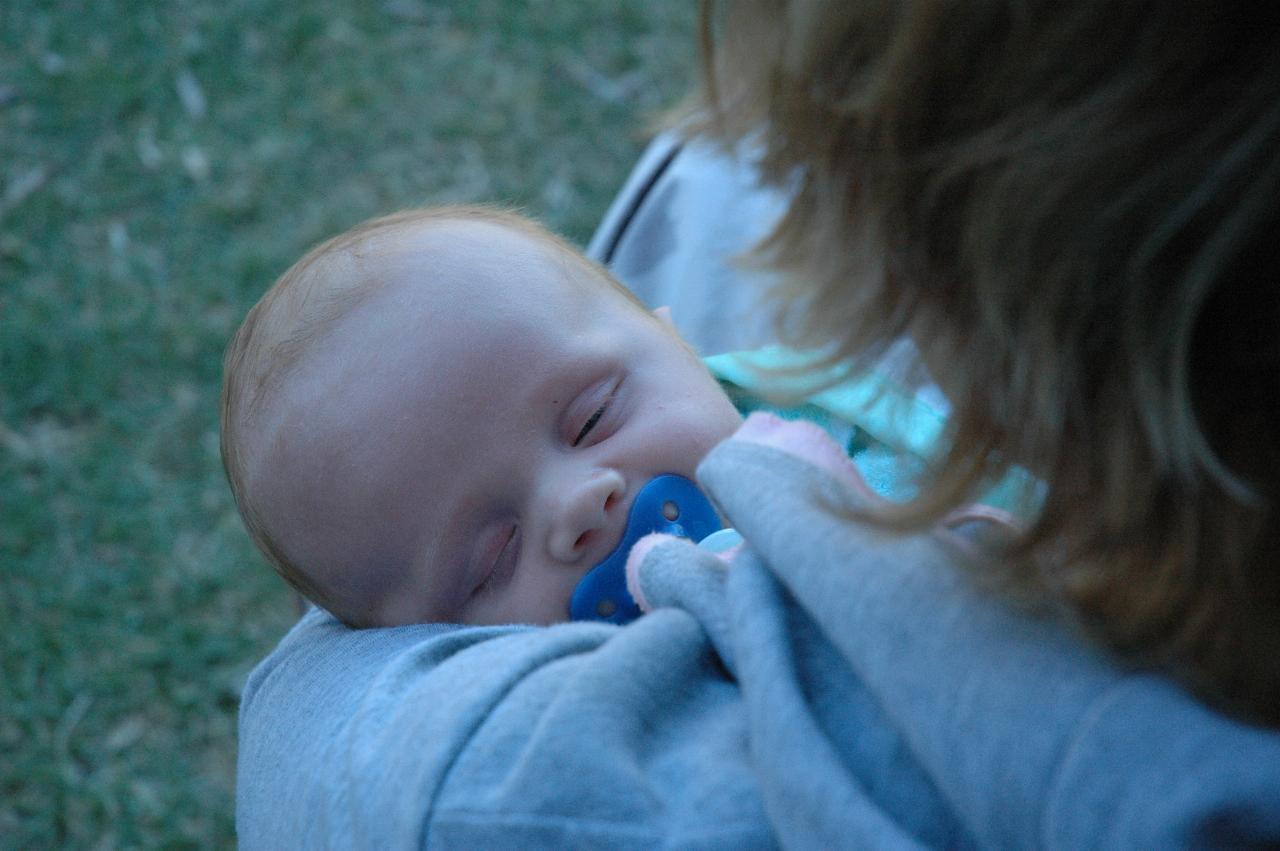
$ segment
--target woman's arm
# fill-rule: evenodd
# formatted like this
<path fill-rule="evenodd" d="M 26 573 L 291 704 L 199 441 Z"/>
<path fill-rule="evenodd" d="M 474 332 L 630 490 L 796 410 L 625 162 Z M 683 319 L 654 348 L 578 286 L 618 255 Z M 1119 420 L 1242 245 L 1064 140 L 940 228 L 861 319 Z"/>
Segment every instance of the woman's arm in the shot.
<path fill-rule="evenodd" d="M 550 628 L 467 628 L 431 626 L 353 632 L 321 612 L 310 613 L 252 674 L 241 709 L 237 828 L 242 848 L 289 847 L 398 848 L 411 847 L 767 847 L 773 844 L 747 751 L 746 720 L 737 690 L 718 665 L 700 625 L 686 612 L 670 609 L 623 629 L 601 624 L 566 624 Z"/>

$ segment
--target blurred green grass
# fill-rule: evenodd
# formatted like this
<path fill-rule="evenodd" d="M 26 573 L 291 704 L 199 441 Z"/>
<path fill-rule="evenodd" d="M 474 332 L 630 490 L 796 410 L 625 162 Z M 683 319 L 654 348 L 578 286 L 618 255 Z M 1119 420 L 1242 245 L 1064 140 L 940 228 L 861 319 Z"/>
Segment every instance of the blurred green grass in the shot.
<path fill-rule="evenodd" d="M 245 675 L 293 621 L 290 596 L 252 549 L 235 515 L 217 457 L 217 398 L 222 347 L 245 311 L 275 276 L 312 243 L 371 215 L 422 203 L 480 200 L 514 202 L 576 241 L 584 241 L 641 148 L 645 120 L 680 95 L 692 77 L 693 4 L 672 0 L 426 2 L 422 0 L 83 2 L 0 3 L 0 673 L 0 848 L 220 847 L 233 845 L 234 716 Z"/>

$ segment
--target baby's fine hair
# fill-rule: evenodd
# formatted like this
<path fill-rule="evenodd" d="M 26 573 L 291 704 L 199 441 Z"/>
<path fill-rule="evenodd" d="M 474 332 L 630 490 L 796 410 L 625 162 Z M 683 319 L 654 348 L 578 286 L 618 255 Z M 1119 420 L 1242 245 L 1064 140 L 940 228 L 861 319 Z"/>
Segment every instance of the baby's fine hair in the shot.
<path fill-rule="evenodd" d="M 1262 23 L 1247 4 L 1111 0 L 908 3 L 883 0 L 703 0 L 704 84 L 691 130 L 760 151 L 765 177 L 795 193 L 789 211 L 758 253 L 782 272 L 781 301 L 791 307 L 778 329 L 803 329 L 795 343 L 825 346 L 833 361 L 868 359 L 909 332 L 953 403 L 948 448 L 929 487 L 891 521 L 902 529 L 928 526 L 1017 462 L 1044 480 L 1043 509 L 1009 564 L 1006 587 L 1068 610 L 1085 629 L 1122 654 L 1179 676 L 1207 698 L 1274 725 L 1280 721 L 1280 436 L 1273 410 L 1280 393 L 1280 61 L 1280 28 Z"/>
<path fill-rule="evenodd" d="M 253 463 L 246 438 L 304 353 L 337 321 L 379 289 L 380 279 L 361 270 L 359 260 L 390 250 L 391 238 L 412 227 L 462 221 L 485 222 L 518 231 L 552 247 L 561 257 L 582 265 L 589 272 L 588 277 L 610 286 L 641 308 L 634 295 L 576 248 L 532 220 L 509 209 L 484 205 L 454 205 L 407 210 L 371 219 L 316 245 L 283 273 L 252 308 L 229 343 L 224 356 L 220 416 L 220 446 L 223 465 L 239 512 L 252 540 L 279 575 L 307 599 L 334 612 L 345 611 L 288 553 L 272 530 L 250 484 Z"/>

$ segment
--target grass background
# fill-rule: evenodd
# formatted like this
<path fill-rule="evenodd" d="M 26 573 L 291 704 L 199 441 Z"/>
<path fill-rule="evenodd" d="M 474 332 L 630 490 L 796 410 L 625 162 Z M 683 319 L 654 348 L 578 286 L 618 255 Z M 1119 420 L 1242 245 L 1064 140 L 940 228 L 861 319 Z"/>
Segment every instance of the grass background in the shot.
<path fill-rule="evenodd" d="M 645 120 L 682 94 L 693 74 L 693 5 L 685 0 L 455 0 L 334 0 L 324 3 L 294 0 L 41 1 L 0 3 L 0 698 L 0 848 L 224 847 L 233 845 L 235 714 L 244 678 L 294 619 L 290 596 L 253 550 L 236 517 L 217 457 L 217 401 L 222 347 L 253 300 L 308 245 L 371 215 L 422 203 L 485 200 L 514 202 L 576 241 L 584 242 L 643 145 Z"/>

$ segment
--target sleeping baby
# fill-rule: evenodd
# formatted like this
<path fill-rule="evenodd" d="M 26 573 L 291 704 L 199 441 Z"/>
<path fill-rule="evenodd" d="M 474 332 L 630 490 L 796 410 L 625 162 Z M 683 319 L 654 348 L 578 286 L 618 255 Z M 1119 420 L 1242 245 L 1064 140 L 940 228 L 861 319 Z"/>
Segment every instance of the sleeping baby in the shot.
<path fill-rule="evenodd" d="M 404 212 L 369 221 L 316 247 L 290 268 L 251 310 L 227 350 L 221 416 L 223 459 L 237 504 L 252 538 L 280 574 L 303 595 L 353 627 L 384 626 L 423 622 L 547 624 L 568 619 L 569 600 L 582 577 L 619 546 L 634 497 L 647 482 L 665 473 L 691 478 L 708 449 L 737 429 L 741 416 L 692 349 L 679 338 L 663 310 L 650 312 L 599 266 L 543 228 L 513 213 L 481 207 L 447 207 Z"/>

